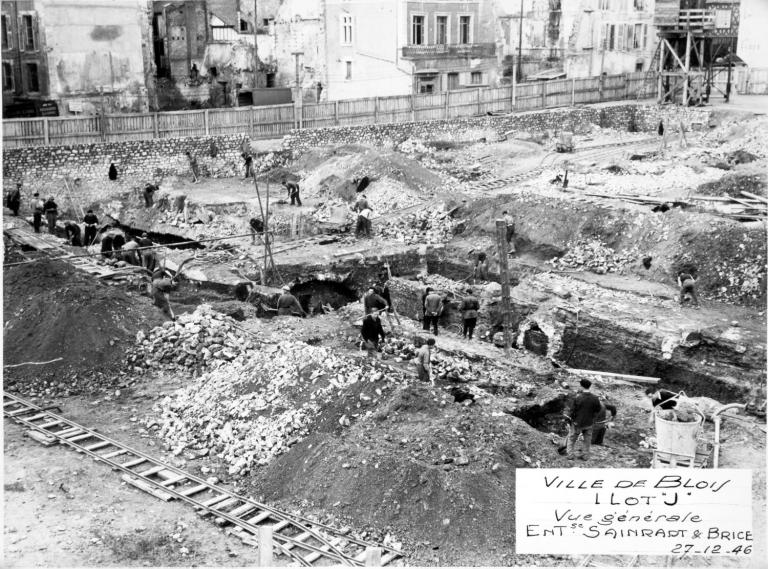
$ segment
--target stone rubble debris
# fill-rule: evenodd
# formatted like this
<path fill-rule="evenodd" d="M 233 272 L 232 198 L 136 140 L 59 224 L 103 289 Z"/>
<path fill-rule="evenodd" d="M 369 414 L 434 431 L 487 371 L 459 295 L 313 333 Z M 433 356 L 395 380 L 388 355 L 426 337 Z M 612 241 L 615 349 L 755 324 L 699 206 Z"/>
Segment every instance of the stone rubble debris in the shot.
<path fill-rule="evenodd" d="M 424 209 L 383 223 L 379 225 L 374 224 L 374 232 L 380 237 L 394 240 L 408 244 L 439 244 L 449 241 L 456 231 L 459 224 L 448 212 Z"/>
<path fill-rule="evenodd" d="M 637 252 L 626 252 L 622 254 L 617 253 L 601 241 L 592 239 L 593 240 L 578 240 L 568 244 L 568 250 L 564 256 L 552 258 L 548 263 L 558 269 L 585 269 L 598 274 L 603 274 L 613 272 L 620 272 L 629 263 L 637 258 Z"/>

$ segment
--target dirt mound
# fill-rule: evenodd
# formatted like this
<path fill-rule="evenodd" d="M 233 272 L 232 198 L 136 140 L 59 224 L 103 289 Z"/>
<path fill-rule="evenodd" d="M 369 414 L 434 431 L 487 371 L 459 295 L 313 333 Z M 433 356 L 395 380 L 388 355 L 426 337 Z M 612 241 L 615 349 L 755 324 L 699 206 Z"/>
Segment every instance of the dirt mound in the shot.
<path fill-rule="evenodd" d="M 768 176 L 763 171 L 755 173 L 737 173 L 727 174 L 718 180 L 699 185 L 696 191 L 696 193 L 713 196 L 725 196 L 725 195 L 742 198 L 741 192 L 744 191 L 760 195 L 765 195 L 768 188 Z"/>
<path fill-rule="evenodd" d="M 499 411 L 493 402 L 470 405 L 455 402 L 449 392 L 411 383 L 397 390 L 379 404 L 371 420 L 353 421 L 351 427 L 331 433 L 319 433 L 302 441 L 267 467 L 260 490 L 270 498 L 291 501 L 303 501 L 325 511 L 334 511 L 344 521 L 349 520 L 354 527 L 370 529 L 374 538 L 385 539 L 387 534 L 404 543 L 411 564 L 505 565 L 509 563 L 524 563 L 523 556 L 512 555 L 514 540 L 514 492 L 515 468 L 567 462 L 556 454 L 555 447 L 546 436 L 515 417 Z M 341 398 L 323 410 L 324 414 L 354 413 L 355 401 Z M 478 550 L 486 551 L 485 558 L 478 558 Z"/>
<path fill-rule="evenodd" d="M 9 268 L 3 273 L 5 326 L 4 333 L 4 364 L 9 365 L 25 362 L 42 362 L 63 358 L 47 365 L 27 365 L 14 368 L 5 368 L 7 386 L 26 392 L 39 390 L 41 382 L 55 379 L 56 384 L 45 386 L 49 394 L 80 391 L 88 388 L 83 376 L 92 372 L 104 374 L 119 365 L 125 353 L 125 348 L 131 344 L 138 330 L 162 323 L 162 315 L 152 307 L 150 299 L 127 293 L 121 289 L 107 286 L 59 261 L 41 261 Z"/>

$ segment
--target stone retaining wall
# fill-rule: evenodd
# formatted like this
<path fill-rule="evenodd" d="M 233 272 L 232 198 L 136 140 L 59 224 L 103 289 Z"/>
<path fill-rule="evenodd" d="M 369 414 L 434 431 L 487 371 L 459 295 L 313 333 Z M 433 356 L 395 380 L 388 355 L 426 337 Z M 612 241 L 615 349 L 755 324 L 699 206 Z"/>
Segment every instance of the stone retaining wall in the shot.
<path fill-rule="evenodd" d="M 146 182 L 172 176 L 185 176 L 191 178 L 191 172 L 185 152 L 189 151 L 196 155 L 203 175 L 214 177 L 229 177 L 242 174 L 241 146 L 247 135 L 233 135 L 142 140 L 50 147 L 3 148 L 3 186 L 6 191 L 18 181 L 24 183 L 22 211 L 28 206 L 34 190 L 39 191 L 43 199 L 52 195 L 65 210 L 71 206 L 71 200 L 67 194 L 64 183 L 64 177 L 71 179 L 76 200 L 84 207 L 95 201 L 113 198 L 125 192 L 142 188 Z M 116 182 L 108 179 L 108 170 L 113 162 L 119 174 Z M 216 147 L 216 157 L 211 156 L 212 144 Z"/>
<path fill-rule="evenodd" d="M 693 124 L 708 125 L 711 109 L 687 109 L 675 106 L 660 106 L 629 103 L 619 105 L 578 107 L 516 113 L 503 116 L 491 116 L 415 122 L 319 128 L 293 131 L 283 139 L 283 147 L 296 152 L 323 145 L 358 144 L 392 147 L 410 138 L 429 140 L 471 141 L 485 137 L 490 141 L 508 133 L 536 132 L 568 130 L 575 133 L 588 132 L 592 125 L 627 130 L 655 132 L 662 118 L 669 130 L 677 131 L 681 120 L 687 129 Z"/>

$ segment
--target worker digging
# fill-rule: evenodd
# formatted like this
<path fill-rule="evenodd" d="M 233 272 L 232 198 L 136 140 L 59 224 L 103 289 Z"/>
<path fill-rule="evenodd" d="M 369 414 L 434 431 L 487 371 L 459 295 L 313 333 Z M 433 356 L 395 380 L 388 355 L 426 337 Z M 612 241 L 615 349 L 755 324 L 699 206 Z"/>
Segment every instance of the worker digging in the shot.
<path fill-rule="evenodd" d="M 758 104 L 766 96 L 730 93 L 736 103 L 677 104 L 685 82 L 670 71 L 659 84 L 658 67 L 672 65 L 686 38 L 657 46 L 658 25 L 648 29 L 648 52 L 626 46 L 645 37 L 628 23 L 609 35 L 605 72 L 632 55 L 629 72 L 579 81 L 579 65 L 536 67 L 536 48 L 525 48 L 535 21 L 581 44 L 579 29 L 595 19 L 653 18 L 653 7 L 614 13 L 571 6 L 510 8 L 500 21 L 523 25 L 523 58 L 500 57 L 489 2 L 377 9 L 378 27 L 391 15 L 408 19 L 397 55 L 364 48 L 371 28 L 365 1 L 300 14 L 286 2 L 233 9 L 201 3 L 197 10 L 171 2 L 117 25 L 104 5 L 89 8 L 100 23 L 80 46 L 94 60 L 134 38 L 165 37 L 143 44 L 165 55 L 145 59 L 157 68 L 157 86 L 120 91 L 121 73 L 137 66 L 113 52 L 114 75 L 95 99 L 73 84 L 77 65 L 47 65 L 34 117 L 4 120 L 4 382 L 6 539 L 4 553 L 8 566 L 615 566 L 758 567 L 765 547 L 765 411 L 768 118 Z M 583 479 L 620 469 L 647 480 L 664 474 L 714 478 L 739 470 L 751 471 L 752 555 L 657 555 L 648 540 L 633 554 L 603 556 L 602 541 L 585 553 L 524 553 L 518 532 L 537 512 L 518 508 L 519 500 L 551 496 L 519 484 L 529 474 Z M 48 15 L 73 9 L 45 4 L 31 55 L 59 57 Z M 398 72 L 354 105 L 342 98 L 362 85 L 396 59 Z M 713 27 L 701 58 L 727 44 L 724 28 Z M 277 51 L 288 25 L 310 44 Z M 757 70 L 737 64 L 729 72 L 756 80 Z M 8 21 L 12 33 L 33 10 L 24 9 Z M 69 88 L 54 117 L 48 104 Z M 710 70 L 726 82 L 725 60 Z M 721 12 L 696 2 L 684 10 Z M 244 49 L 224 50 L 236 35 Z M 649 100 L 660 87 L 669 102 Z M 241 38 L 258 37 L 258 51 Z M 408 94 L 389 97 L 403 83 Z"/>

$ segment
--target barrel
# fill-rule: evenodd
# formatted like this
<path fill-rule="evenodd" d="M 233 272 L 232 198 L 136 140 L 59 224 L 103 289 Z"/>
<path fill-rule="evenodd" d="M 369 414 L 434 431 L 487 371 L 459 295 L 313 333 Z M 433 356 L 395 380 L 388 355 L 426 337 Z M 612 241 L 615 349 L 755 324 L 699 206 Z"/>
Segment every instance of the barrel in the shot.
<path fill-rule="evenodd" d="M 660 417 L 656 413 L 655 418 L 656 439 L 658 451 L 672 453 L 691 457 L 695 457 L 697 445 L 697 436 L 702 423 L 702 418 L 699 416 L 695 422 L 682 422 L 666 420 Z"/>

